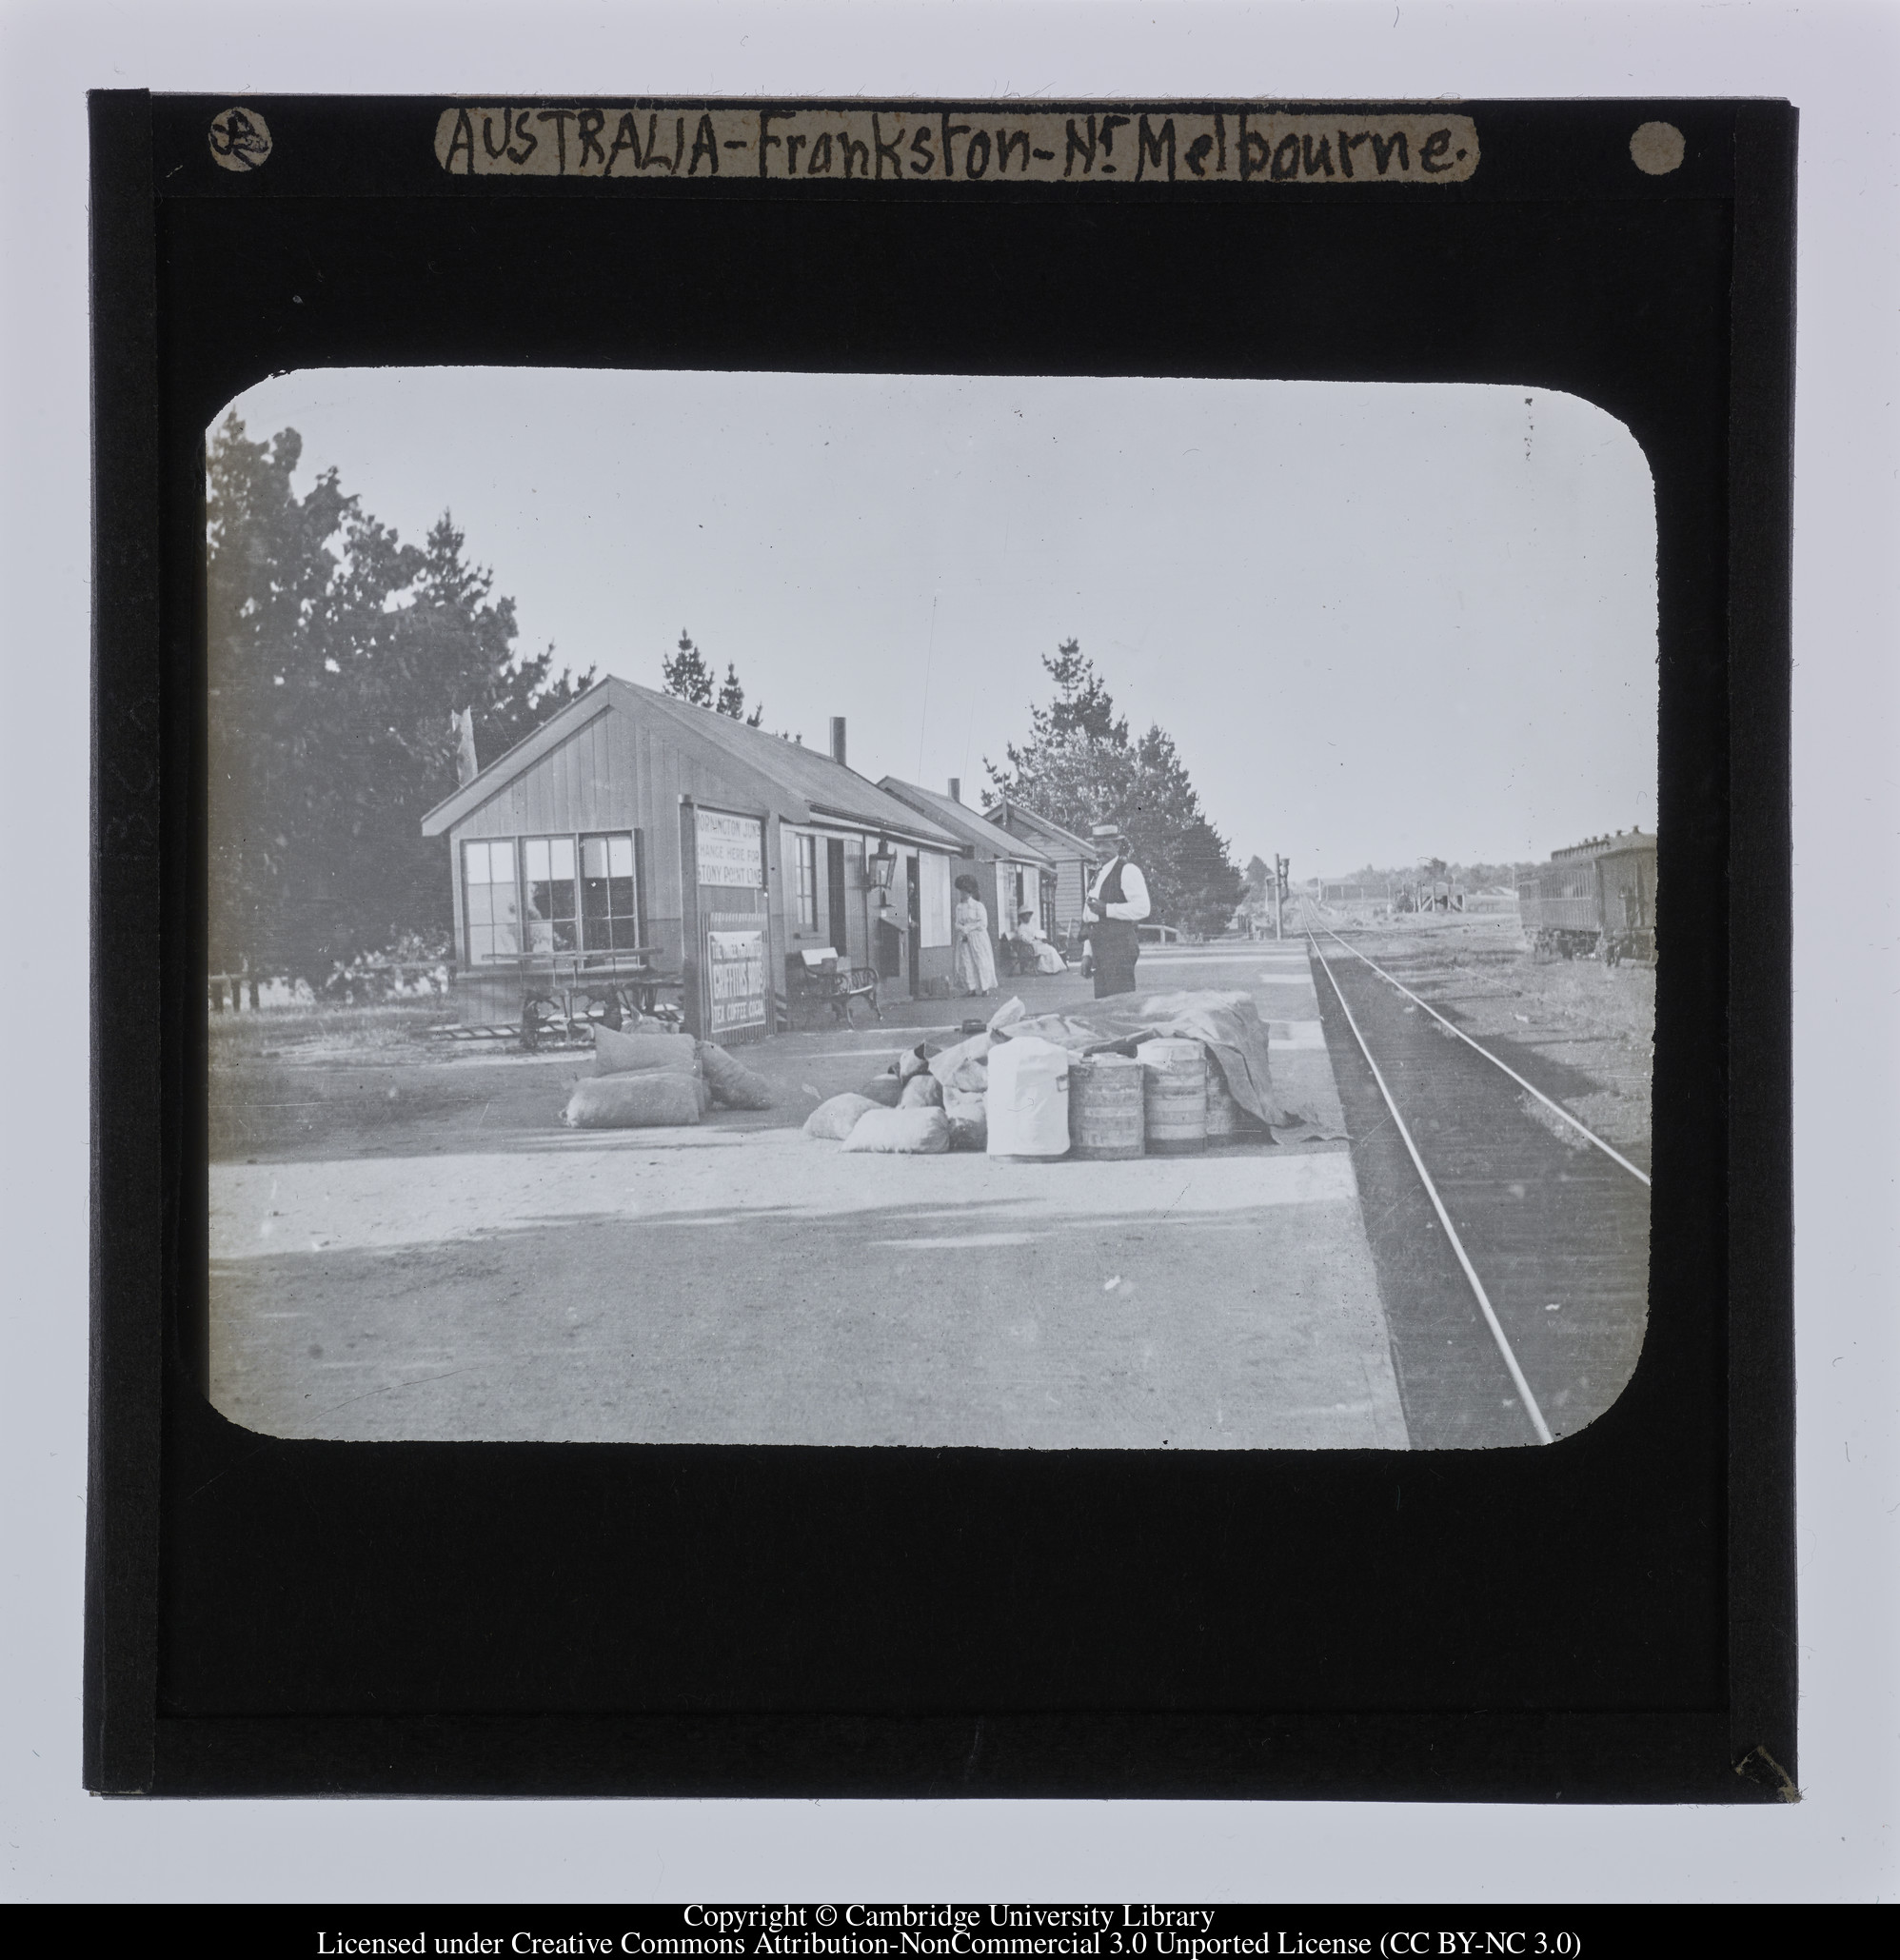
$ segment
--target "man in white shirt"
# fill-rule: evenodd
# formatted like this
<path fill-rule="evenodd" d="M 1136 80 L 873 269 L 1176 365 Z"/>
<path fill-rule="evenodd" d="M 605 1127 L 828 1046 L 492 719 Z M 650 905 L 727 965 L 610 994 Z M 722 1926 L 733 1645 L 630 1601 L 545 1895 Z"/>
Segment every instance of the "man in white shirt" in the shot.
<path fill-rule="evenodd" d="M 1150 900 L 1143 874 L 1130 858 L 1130 841 L 1116 823 L 1094 825 L 1091 835 L 1098 849 L 1107 846 L 1113 853 L 1091 882 L 1085 913 L 1093 952 L 1096 999 L 1135 992 L 1138 943 L 1138 923 L 1149 916 Z"/>

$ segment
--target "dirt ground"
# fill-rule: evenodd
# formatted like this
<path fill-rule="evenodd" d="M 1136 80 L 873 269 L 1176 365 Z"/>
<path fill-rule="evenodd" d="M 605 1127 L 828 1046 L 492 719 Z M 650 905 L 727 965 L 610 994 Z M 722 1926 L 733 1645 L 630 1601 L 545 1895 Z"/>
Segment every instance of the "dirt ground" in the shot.
<path fill-rule="evenodd" d="M 1347 1146 L 1252 1139 L 1197 1157 L 1103 1163 L 848 1157 L 798 1132 L 819 1099 L 861 1084 L 903 1048 L 995 1009 L 990 1002 L 903 1002 L 879 1022 L 790 1035 L 742 1051 L 778 1087 L 778 1107 L 670 1132 L 569 1133 L 558 1114 L 590 1054 L 403 1053 L 414 1037 L 399 1025 L 339 1054 L 336 1023 L 266 1044 L 227 1041 L 214 1059 L 211 1198 L 213 1402 L 235 1422 L 288 1435 L 1075 1448 L 1405 1447 L 1406 1435 Z M 1292 945 L 1143 960 L 1142 990 L 1247 986 L 1270 1021 L 1278 1094 L 1342 1127 L 1305 956 Z M 1030 1011 L 1082 1004 L 1093 991 L 1076 975 L 1013 984 Z"/>
<path fill-rule="evenodd" d="M 1491 1039 L 1539 1051 L 1563 1067 L 1575 1087 L 1564 1104 L 1583 1123 L 1620 1149 L 1636 1151 L 1647 1165 L 1650 1141 L 1656 975 L 1653 967 L 1631 961 L 1611 967 L 1597 960 L 1538 960 L 1525 944 L 1514 917 L 1451 921 L 1392 922 L 1381 930 L 1348 932 L 1349 941 L 1482 1043 Z M 1526 1113 L 1579 1150 L 1590 1146 L 1533 1099 L 1525 1097 Z"/>
<path fill-rule="evenodd" d="M 1462 1439 L 1463 1403 L 1413 1436 L 1395 1371 L 1393 1276 L 1376 1267 L 1356 1157 L 1344 1141 L 1244 1142 L 1194 1158 L 1118 1164 L 846 1157 L 798 1133 L 819 1100 L 857 1087 L 919 1040 L 947 1040 L 1016 992 L 1031 1013 L 1083 1006 L 1093 990 L 1076 974 L 1012 982 L 991 1000 L 887 1002 L 883 1020 L 820 1027 L 735 1051 L 775 1084 L 777 1106 L 672 1132 L 574 1133 L 559 1120 L 573 1081 L 593 1069 L 585 1048 L 536 1055 L 442 1039 L 440 1005 L 274 1013 L 213 1020 L 210 1079 L 213 1400 L 234 1422 L 287 1435 L 1024 1447 L 1417 1447 Z M 1511 921 L 1458 921 L 1353 934 L 1354 942 L 1424 1000 L 1543 1082 L 1598 1134 L 1647 1165 L 1653 971 L 1531 960 Z M 1245 987 L 1269 1024 L 1277 1093 L 1339 1135 L 1346 1119 L 1302 940 L 1143 955 L 1140 991 Z M 1573 1153 L 1591 1147 L 1528 1096 L 1521 1113 Z"/>

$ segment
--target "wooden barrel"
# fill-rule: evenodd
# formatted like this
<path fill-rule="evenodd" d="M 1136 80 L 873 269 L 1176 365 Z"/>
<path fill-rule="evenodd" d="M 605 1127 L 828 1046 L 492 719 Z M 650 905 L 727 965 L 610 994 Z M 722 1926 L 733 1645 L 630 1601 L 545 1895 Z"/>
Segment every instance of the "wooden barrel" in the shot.
<path fill-rule="evenodd" d="M 1178 1155 L 1204 1152 L 1207 1135 L 1207 1089 L 1202 1048 L 1197 1040 L 1158 1039 L 1140 1044 L 1137 1055 L 1143 1067 L 1145 1144 L 1149 1155 Z"/>
<path fill-rule="evenodd" d="M 1069 1099 L 1071 1156 L 1080 1158 L 1116 1160 L 1144 1156 L 1144 1071 L 1139 1063 L 1124 1056 L 1105 1054 L 1073 1060 L 1069 1070 Z"/>
<path fill-rule="evenodd" d="M 1207 1052 L 1204 1059 L 1206 1101 L 1207 1109 L 1205 1134 L 1210 1140 L 1227 1140 L 1239 1134 L 1247 1124 L 1246 1113 L 1228 1088 L 1223 1072 L 1212 1053 Z"/>

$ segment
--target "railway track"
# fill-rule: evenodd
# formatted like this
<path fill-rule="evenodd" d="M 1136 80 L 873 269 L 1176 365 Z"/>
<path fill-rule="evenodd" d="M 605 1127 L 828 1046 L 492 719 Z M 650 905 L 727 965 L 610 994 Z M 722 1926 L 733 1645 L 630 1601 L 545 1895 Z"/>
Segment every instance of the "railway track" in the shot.
<path fill-rule="evenodd" d="M 1614 1403 L 1639 1357 L 1647 1314 L 1650 1178 L 1646 1170 L 1564 1106 L 1579 1079 L 1530 1041 L 1478 1040 L 1391 970 L 1404 956 L 1373 960 L 1303 901 L 1299 913 L 1342 1099 L 1411 1439 L 1417 1449 L 1549 1443 L 1574 1433 Z"/>

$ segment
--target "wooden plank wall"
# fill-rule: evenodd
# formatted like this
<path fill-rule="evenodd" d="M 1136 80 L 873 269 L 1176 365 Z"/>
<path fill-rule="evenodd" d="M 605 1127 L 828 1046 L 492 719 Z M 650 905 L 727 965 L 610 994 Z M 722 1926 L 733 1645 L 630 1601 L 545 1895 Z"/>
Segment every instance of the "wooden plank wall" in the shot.
<path fill-rule="evenodd" d="M 449 873 L 454 887 L 458 947 L 462 942 L 461 843 L 467 840 L 600 830 L 639 830 L 642 834 L 643 900 L 648 940 L 660 948 L 660 964 L 678 972 L 685 954 L 679 813 L 683 796 L 706 806 L 767 819 L 767 860 L 774 913 L 779 912 L 782 887 L 776 849 L 778 809 L 762 806 L 752 783 L 740 784 L 686 754 L 663 733 L 635 717 L 604 705 L 603 711 L 452 828 Z M 782 916 L 774 928 L 782 944 Z"/>
<path fill-rule="evenodd" d="M 796 905 L 795 867 L 787 858 L 781 821 L 788 814 L 748 779 L 742 782 L 684 752 L 665 728 L 604 703 L 601 712 L 456 824 L 449 834 L 446 871 L 453 889 L 458 953 L 464 942 L 461 847 L 465 841 L 608 830 L 639 832 L 645 938 L 659 949 L 659 963 L 672 973 L 699 967 L 685 943 L 690 906 L 683 880 L 682 806 L 687 797 L 703 807 L 764 818 L 774 983 L 783 995 L 783 955 L 801 945 L 829 942 L 829 871 L 824 840 L 835 835 L 846 841 L 847 961 L 854 965 L 875 965 L 874 926 L 862 862 L 876 837 L 841 825 L 810 826 L 820 841 L 817 932 L 787 929 Z M 923 984 L 946 979 L 951 965 L 948 946 L 924 947 L 918 980 Z M 702 909 L 742 909 L 708 888 Z M 966 867 L 963 860 L 952 860 L 952 874 Z"/>

